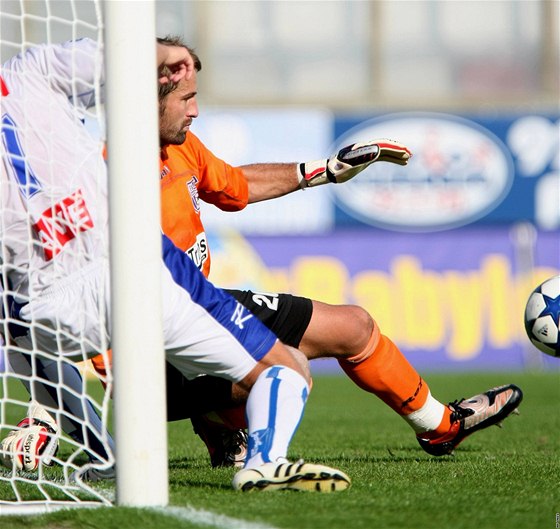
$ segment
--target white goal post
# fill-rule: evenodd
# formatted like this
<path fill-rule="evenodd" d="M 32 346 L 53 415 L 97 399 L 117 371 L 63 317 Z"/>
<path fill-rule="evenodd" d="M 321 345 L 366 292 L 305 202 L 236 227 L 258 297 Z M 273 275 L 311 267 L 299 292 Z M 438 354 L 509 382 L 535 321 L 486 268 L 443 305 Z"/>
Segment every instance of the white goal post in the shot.
<path fill-rule="evenodd" d="M 118 468 L 117 481 L 117 499 L 120 505 L 166 505 L 168 501 L 167 453 L 165 391 L 165 371 L 161 306 L 161 246 L 158 141 L 157 87 L 155 77 L 155 7 L 153 1 L 122 2 L 109 0 L 106 5 L 106 57 L 109 157 L 112 299 L 112 342 L 114 351 L 115 387 L 115 425 Z"/>
<path fill-rule="evenodd" d="M 110 319 L 110 344 L 113 354 L 114 378 L 110 372 L 102 379 L 108 390 L 103 392 L 85 355 L 78 365 L 83 379 L 80 389 L 64 387 L 64 381 L 55 381 L 50 388 L 55 392 L 66 391 L 78 401 L 86 399 L 101 419 L 101 425 L 89 422 L 90 417 L 69 417 L 69 412 L 45 405 L 45 409 L 58 424 L 59 450 L 53 457 L 54 465 L 46 466 L 42 460 L 34 470 L 0 467 L 0 514 L 48 512 L 59 508 L 116 504 L 131 506 L 165 506 L 168 502 L 168 468 L 165 396 L 165 367 L 161 310 L 161 244 L 158 166 L 158 127 L 155 40 L 155 0 L 118 1 L 114 0 L 2 0 L 0 44 L 2 51 L 2 62 L 38 44 L 53 44 L 85 37 L 93 39 L 104 46 L 106 106 L 97 105 L 83 117 L 90 133 L 99 136 L 100 151 L 107 144 L 111 286 L 111 314 L 101 311 L 100 318 Z M 38 373 L 44 372 L 35 363 L 34 355 L 41 359 L 42 350 L 32 351 L 29 376 L 23 376 L 10 366 L 11 354 L 19 348 L 9 337 L 9 327 L 15 323 L 10 313 L 11 293 L 6 271 L 11 265 L 4 241 L 0 239 L 2 295 L 0 335 L 6 342 L 0 356 L 0 441 L 26 416 L 30 394 L 23 389 L 22 381 L 32 388 Z M 72 474 L 88 467 L 87 450 L 62 426 L 69 421 L 87 435 L 107 428 L 115 433 L 114 451 L 108 437 L 100 433 L 99 444 L 108 454 L 104 460 L 108 466 L 116 462 L 116 487 L 109 482 L 76 484 Z M 18 153 L 13 153 L 17 133 L 2 121 L 2 162 L 13 165 L 24 156 L 25 146 Z M 7 214 L 2 210 L 0 221 L 0 237 L 6 232 Z M 67 358 L 54 359 L 59 372 L 71 363 Z M 25 160 L 24 178 L 28 187 L 32 171 Z M 3 186 L 0 195 L 3 204 L 8 194 Z"/>

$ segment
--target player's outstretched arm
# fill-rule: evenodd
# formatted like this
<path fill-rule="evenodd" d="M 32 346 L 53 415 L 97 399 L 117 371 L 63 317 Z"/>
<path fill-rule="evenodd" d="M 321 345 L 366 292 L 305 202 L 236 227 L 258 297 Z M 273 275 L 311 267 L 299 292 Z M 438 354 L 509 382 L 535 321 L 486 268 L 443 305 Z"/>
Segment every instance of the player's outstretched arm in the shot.
<path fill-rule="evenodd" d="M 296 190 L 300 190 L 296 163 L 263 163 L 243 166 L 241 168 L 248 184 L 249 197 L 247 202 L 252 203 L 271 199 L 286 195 Z"/>
<path fill-rule="evenodd" d="M 272 199 L 285 195 L 301 188 L 312 187 L 329 183 L 342 183 L 348 181 L 371 164 L 377 162 L 389 162 L 405 166 L 412 155 L 407 147 L 395 141 L 387 139 L 379 139 L 366 142 L 353 144 L 343 148 L 331 158 L 296 164 L 292 163 L 280 164 L 275 163 L 246 165 L 241 167 L 249 187 L 249 203 Z"/>

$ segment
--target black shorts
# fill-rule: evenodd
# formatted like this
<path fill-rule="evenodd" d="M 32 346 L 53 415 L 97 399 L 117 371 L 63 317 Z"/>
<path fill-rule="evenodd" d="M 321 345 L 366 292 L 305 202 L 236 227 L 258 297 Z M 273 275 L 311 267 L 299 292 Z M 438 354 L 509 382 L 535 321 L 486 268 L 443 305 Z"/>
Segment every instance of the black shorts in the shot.
<path fill-rule="evenodd" d="M 309 324 L 312 314 L 312 303 L 310 299 L 284 294 L 256 293 L 251 291 L 225 290 L 247 308 L 256 316 L 285 344 L 297 348 Z"/>
<path fill-rule="evenodd" d="M 309 324 L 312 314 L 312 303 L 310 299 L 284 294 L 256 293 L 251 291 L 225 290 L 246 307 L 256 316 L 285 344 L 297 348 Z M 168 420 L 173 421 L 188 418 L 195 415 L 231 406 L 231 382 L 225 379 L 209 376 L 201 376 L 189 381 L 175 368 L 166 362 Z"/>

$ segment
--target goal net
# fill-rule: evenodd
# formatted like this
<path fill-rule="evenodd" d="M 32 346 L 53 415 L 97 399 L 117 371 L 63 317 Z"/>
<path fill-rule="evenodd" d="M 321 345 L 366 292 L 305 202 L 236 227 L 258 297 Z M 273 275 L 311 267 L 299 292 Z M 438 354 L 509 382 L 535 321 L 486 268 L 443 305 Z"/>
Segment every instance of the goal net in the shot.
<path fill-rule="evenodd" d="M 146 99 L 132 102 L 156 113 L 155 84 L 154 2 L 103 2 L 99 0 L 2 0 L 0 41 L 1 59 L 1 115 L 0 262 L 1 268 L 0 375 L 0 514 L 43 512 L 69 506 L 130 505 L 161 505 L 167 503 L 167 469 L 164 413 L 161 407 L 164 389 L 156 368 L 154 372 L 155 404 L 150 400 L 144 380 L 135 385 L 135 364 L 157 358 L 152 348 L 159 348 L 158 335 L 146 344 L 146 305 L 157 306 L 157 297 L 144 296 L 145 306 L 127 294 L 139 290 L 138 283 L 143 277 L 129 271 L 160 248 L 138 239 L 131 247 L 130 234 L 108 227 L 108 219 L 128 228 L 146 214 L 146 203 L 136 197 L 130 207 L 122 204 L 123 194 L 107 175 L 123 170 L 118 158 L 126 159 L 136 182 L 148 179 L 134 163 L 152 167 L 141 152 L 151 153 L 156 168 L 157 143 L 120 143 L 118 129 L 111 129 L 111 120 L 122 121 L 119 112 L 130 115 L 130 101 L 121 102 L 111 88 L 116 85 L 121 90 L 128 71 L 121 61 L 135 53 L 135 71 L 146 72 L 140 81 L 151 86 Z M 159 218 L 159 206 L 150 187 L 151 220 Z M 118 32 L 109 33 L 111 17 L 118 17 Z M 117 356 L 114 384 L 110 348 Z M 106 276 L 104 271 L 109 265 L 123 272 Z M 155 140 L 158 118 L 148 122 Z M 147 27 L 136 24 L 144 8 Z M 112 112 L 106 120 L 104 95 Z M 110 62 L 103 54 L 108 48 L 114 52 Z M 122 69 L 124 78 L 108 80 Z M 144 334 L 143 349 L 134 339 Z M 111 206 L 112 200 L 121 200 L 121 207 Z M 120 188 L 131 186 L 124 177 Z M 143 56 L 142 45 L 152 46 Z M 144 273 L 159 279 L 149 268 Z M 124 382 L 119 391 L 119 371 Z M 127 259 L 134 259 L 133 267 L 127 266 Z"/>

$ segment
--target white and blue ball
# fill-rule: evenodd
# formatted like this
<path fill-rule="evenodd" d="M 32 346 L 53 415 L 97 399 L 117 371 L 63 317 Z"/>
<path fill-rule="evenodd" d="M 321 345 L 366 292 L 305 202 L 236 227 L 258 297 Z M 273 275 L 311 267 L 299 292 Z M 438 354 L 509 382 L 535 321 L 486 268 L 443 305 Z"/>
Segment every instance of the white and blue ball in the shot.
<path fill-rule="evenodd" d="M 541 351 L 554 357 L 560 357 L 560 274 L 547 280 L 538 286 L 531 294 L 527 302 L 525 312 L 525 328 L 531 342 Z"/>

